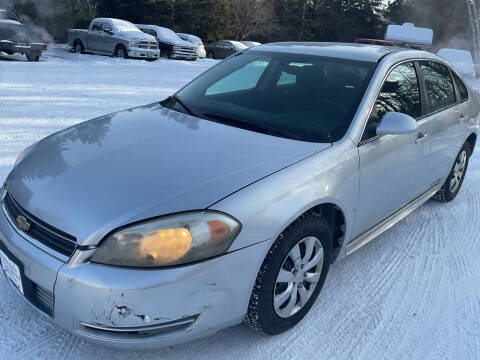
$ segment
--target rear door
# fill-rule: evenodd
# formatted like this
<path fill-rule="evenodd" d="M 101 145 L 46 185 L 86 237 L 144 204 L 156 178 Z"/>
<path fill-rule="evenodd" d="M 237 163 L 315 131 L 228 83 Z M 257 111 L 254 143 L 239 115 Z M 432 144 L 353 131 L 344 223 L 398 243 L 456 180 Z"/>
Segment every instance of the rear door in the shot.
<path fill-rule="evenodd" d="M 418 63 L 421 76 L 421 80 L 425 95 L 424 97 L 427 108 L 426 114 L 421 121 L 423 128 L 424 138 L 420 140 L 426 148 L 429 153 L 429 159 L 426 164 L 428 176 L 434 179 L 439 179 L 443 182 L 449 173 L 459 150 L 465 140 L 465 135 L 464 122 L 469 120 L 468 106 L 467 101 L 461 100 L 460 95 L 457 90 L 452 73 L 446 65 L 433 61 L 422 61 Z"/>
<path fill-rule="evenodd" d="M 417 132 L 405 135 L 390 135 L 380 136 L 376 134 L 376 130 L 387 112 L 400 112 L 411 116 L 416 119 L 420 119 L 422 112 L 422 98 L 416 68 L 413 62 L 404 62 L 395 66 L 391 69 L 384 82 L 364 131 L 362 139 L 358 149 L 360 161 L 360 189 L 357 220 L 353 233 L 356 236 L 368 230 L 428 190 L 432 182 L 426 175 L 427 152 L 425 146 L 416 142 L 423 130 L 421 124 Z"/>

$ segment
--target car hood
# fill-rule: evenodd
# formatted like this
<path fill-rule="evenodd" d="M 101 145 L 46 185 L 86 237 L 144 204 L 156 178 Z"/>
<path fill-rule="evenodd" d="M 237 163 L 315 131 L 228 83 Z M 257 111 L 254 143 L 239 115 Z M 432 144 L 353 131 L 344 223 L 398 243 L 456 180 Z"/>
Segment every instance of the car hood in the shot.
<path fill-rule="evenodd" d="M 130 41 L 143 41 L 141 40 L 150 41 L 156 41 L 156 39 L 151 35 L 144 33 L 140 31 L 125 31 L 119 33 L 119 36 L 124 39 Z"/>
<path fill-rule="evenodd" d="M 166 214 L 197 209 L 203 209 L 258 180 L 331 146 L 331 144 L 308 143 L 270 136 L 204 120 L 169 110 L 156 103 L 151 105 L 117 113 L 83 123 L 50 136 L 30 148 L 8 177 L 7 182 L 10 193 L 23 208 L 41 220 L 76 237 L 80 245 L 94 245 L 109 232 L 121 226 L 145 219 Z"/>

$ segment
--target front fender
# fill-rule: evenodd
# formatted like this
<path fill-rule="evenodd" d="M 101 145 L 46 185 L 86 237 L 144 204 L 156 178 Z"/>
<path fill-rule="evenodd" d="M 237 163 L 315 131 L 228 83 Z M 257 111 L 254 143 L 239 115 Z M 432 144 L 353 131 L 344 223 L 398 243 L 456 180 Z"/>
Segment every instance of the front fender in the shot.
<path fill-rule="evenodd" d="M 264 241 L 273 242 L 286 228 L 305 212 L 320 204 L 334 204 L 343 211 L 346 223 L 346 236 L 344 244 L 351 238 L 351 228 L 354 221 L 355 209 L 358 201 L 359 183 L 359 164 L 357 148 L 348 140 L 342 144 L 338 143 L 315 155 L 255 183 L 209 207 L 230 214 L 242 223 L 242 230 L 229 251 L 237 250 Z M 339 258 L 344 257 L 344 249 L 341 250 Z"/>

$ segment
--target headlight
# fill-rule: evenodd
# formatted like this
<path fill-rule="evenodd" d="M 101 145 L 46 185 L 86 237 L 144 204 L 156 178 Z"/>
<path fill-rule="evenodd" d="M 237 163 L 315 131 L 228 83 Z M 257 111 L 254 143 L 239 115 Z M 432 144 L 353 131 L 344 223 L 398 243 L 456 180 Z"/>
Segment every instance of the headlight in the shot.
<path fill-rule="evenodd" d="M 203 211 L 167 216 L 128 227 L 115 232 L 103 240 L 91 259 L 93 263 L 131 267 L 152 268 L 186 264 L 206 259 L 220 255 L 226 252 L 241 230 L 241 224 L 231 217 L 221 213 L 209 211 Z"/>
<path fill-rule="evenodd" d="M 134 42 L 130 41 L 126 44 L 130 47 L 138 47 L 138 42 Z"/>
<path fill-rule="evenodd" d="M 34 147 L 37 144 L 35 143 L 23 150 L 18 156 L 14 164 L 14 167 L 16 167 L 29 153 Z"/>

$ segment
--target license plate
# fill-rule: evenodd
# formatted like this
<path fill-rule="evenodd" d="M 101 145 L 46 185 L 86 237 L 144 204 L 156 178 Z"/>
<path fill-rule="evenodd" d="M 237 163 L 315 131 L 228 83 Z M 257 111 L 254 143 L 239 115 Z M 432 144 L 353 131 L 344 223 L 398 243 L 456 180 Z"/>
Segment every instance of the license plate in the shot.
<path fill-rule="evenodd" d="M 23 295 L 24 293 L 23 287 L 20 270 L 18 266 L 6 256 L 6 254 L 0 250 L 0 260 L 1 266 L 5 273 L 7 277 L 18 289 Z"/>

